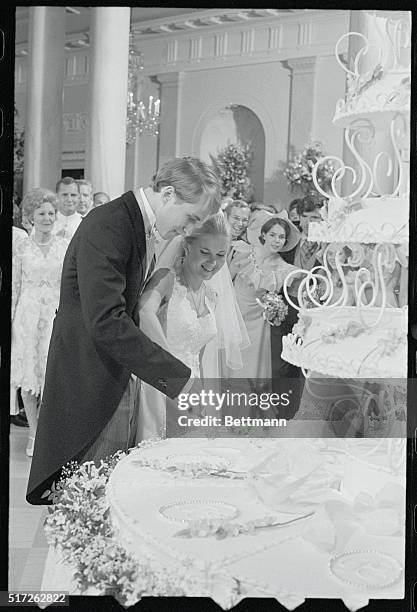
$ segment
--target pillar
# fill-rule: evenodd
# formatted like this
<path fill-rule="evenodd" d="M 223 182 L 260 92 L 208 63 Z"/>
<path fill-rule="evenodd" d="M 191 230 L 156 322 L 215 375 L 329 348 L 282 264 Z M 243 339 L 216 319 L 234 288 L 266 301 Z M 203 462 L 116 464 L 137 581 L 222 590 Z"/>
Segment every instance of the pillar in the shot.
<path fill-rule="evenodd" d="M 178 151 L 177 147 L 178 141 L 179 117 L 179 101 L 181 81 L 180 73 L 174 72 L 172 73 L 166 73 L 158 74 L 156 78 L 160 86 L 160 97 L 161 101 L 160 110 L 161 114 L 159 144 L 158 167 L 168 160 L 178 155 Z"/>
<path fill-rule="evenodd" d="M 63 98 L 65 27 L 65 7 L 56 7 L 37 6 L 29 8 L 29 35 L 28 80 L 25 134 L 24 192 L 39 186 L 55 190 L 56 183 L 61 177 Z"/>
<path fill-rule="evenodd" d="M 85 177 L 92 181 L 94 191 L 103 191 L 108 193 L 111 198 L 117 197 L 124 191 L 125 183 L 126 143 L 126 116 L 130 14 L 130 7 L 91 7 L 90 41 L 89 112 L 89 126 L 87 132 Z"/>
<path fill-rule="evenodd" d="M 316 57 L 310 57 L 294 58 L 286 61 L 284 66 L 291 70 L 290 107 L 289 136 L 288 140 L 289 144 L 289 156 L 301 152 L 312 137 L 315 99 L 316 61 Z"/>

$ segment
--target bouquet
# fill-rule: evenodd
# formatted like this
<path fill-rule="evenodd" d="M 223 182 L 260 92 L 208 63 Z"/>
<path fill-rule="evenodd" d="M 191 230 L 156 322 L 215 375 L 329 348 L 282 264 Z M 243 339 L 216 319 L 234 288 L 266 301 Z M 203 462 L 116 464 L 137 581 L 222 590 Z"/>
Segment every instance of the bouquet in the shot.
<path fill-rule="evenodd" d="M 291 161 L 289 161 L 283 172 L 291 189 L 301 189 L 305 195 L 312 194 L 318 194 L 313 182 L 312 172 L 314 167 L 319 160 L 325 156 L 322 143 L 318 142 L 310 142 L 300 154 L 295 155 Z M 325 190 L 330 187 L 332 178 L 336 169 L 331 160 L 327 160 L 318 166 L 317 171 L 317 180 L 320 186 Z"/>
<path fill-rule="evenodd" d="M 260 299 L 257 299 L 258 304 L 263 308 L 263 318 L 272 326 L 280 326 L 284 320 L 288 313 L 288 307 L 281 294 L 276 291 L 268 291 L 267 289 Z"/>
<path fill-rule="evenodd" d="M 252 162 L 252 154 L 249 143 L 243 144 L 239 143 L 235 144 L 231 143 L 219 151 L 217 157 L 210 156 L 214 169 L 220 180 L 222 197 L 229 196 L 233 199 L 245 199 L 249 196 L 250 182 L 248 173 Z"/>

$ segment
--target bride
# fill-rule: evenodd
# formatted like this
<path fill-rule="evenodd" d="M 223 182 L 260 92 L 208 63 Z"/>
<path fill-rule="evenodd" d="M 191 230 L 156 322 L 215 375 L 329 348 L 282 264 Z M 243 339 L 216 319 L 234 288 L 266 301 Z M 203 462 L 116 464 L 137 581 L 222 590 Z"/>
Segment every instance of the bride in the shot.
<path fill-rule="evenodd" d="M 220 363 L 225 363 L 233 369 L 241 368 L 242 364 L 240 349 L 250 345 L 246 329 L 235 298 L 232 282 L 225 262 L 230 238 L 228 227 L 223 213 L 219 212 L 207 219 L 188 236 L 171 241 L 159 257 L 156 270 L 147 285 L 140 298 L 140 325 L 142 330 L 155 342 L 170 352 L 190 367 L 194 381 L 193 392 L 203 389 L 205 384 L 211 388 L 221 379 Z M 166 412 L 176 413 L 176 400 L 169 400 L 149 385 L 142 383 L 137 442 L 154 435 L 164 436 L 166 432 Z"/>

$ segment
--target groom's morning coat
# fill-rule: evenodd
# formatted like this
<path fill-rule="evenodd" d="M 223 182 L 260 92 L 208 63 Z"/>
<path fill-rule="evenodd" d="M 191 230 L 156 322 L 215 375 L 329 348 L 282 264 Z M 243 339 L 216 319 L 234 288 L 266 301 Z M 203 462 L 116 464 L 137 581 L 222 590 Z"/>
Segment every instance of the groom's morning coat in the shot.
<path fill-rule="evenodd" d="M 28 486 L 27 499 L 32 504 L 49 503 L 42 495 L 59 477 L 61 468 L 86 450 L 97 437 L 115 412 L 132 373 L 173 399 L 181 391 L 190 375 L 189 368 L 146 337 L 138 328 L 138 299 L 143 286 L 146 269 L 146 246 L 144 225 L 138 204 L 133 193 L 129 192 L 117 199 L 93 210 L 84 218 L 68 247 L 63 266 L 59 307 L 54 322 L 47 363 L 45 383 Z"/>

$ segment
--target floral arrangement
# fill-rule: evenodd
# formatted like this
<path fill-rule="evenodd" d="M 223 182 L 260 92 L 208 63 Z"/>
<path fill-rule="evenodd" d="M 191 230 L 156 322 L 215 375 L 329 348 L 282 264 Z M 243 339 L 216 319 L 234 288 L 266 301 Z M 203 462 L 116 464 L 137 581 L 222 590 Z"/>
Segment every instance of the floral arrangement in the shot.
<path fill-rule="evenodd" d="M 24 160 L 24 130 L 19 128 L 18 121 L 18 112 L 16 106 L 14 106 L 14 172 L 21 173 L 23 172 Z"/>
<path fill-rule="evenodd" d="M 292 190 L 299 189 L 306 195 L 311 194 L 318 194 L 314 186 L 312 175 L 312 171 L 319 159 L 325 156 L 322 143 L 316 141 L 308 144 L 300 154 L 295 155 L 293 159 L 288 163 L 283 172 Z M 330 160 L 327 160 L 318 166 L 317 173 L 317 180 L 321 188 L 325 190 L 330 187 L 331 181 L 336 169 Z"/>
<path fill-rule="evenodd" d="M 19 204 L 22 198 L 23 175 L 24 165 L 24 130 L 19 128 L 19 115 L 16 106 L 14 106 L 14 162 L 13 166 L 14 174 L 14 188 L 13 199 L 14 203 Z"/>
<path fill-rule="evenodd" d="M 401 331 L 396 329 L 392 329 L 387 332 L 384 338 L 378 339 L 377 345 L 380 356 L 389 356 L 396 352 L 397 349 L 406 344 L 407 340 L 407 336 Z"/>
<path fill-rule="evenodd" d="M 260 299 L 255 300 L 263 309 L 263 318 L 272 326 L 280 326 L 284 320 L 288 313 L 288 307 L 282 296 L 279 292 L 266 290 Z"/>
<path fill-rule="evenodd" d="M 252 159 L 252 155 L 249 142 L 244 145 L 239 143 L 237 144 L 229 144 L 218 152 L 217 157 L 211 156 L 212 163 L 221 183 L 221 195 L 224 197 L 231 197 L 234 199 L 243 199 L 248 198 L 250 186 L 248 174 Z"/>
<path fill-rule="evenodd" d="M 141 467 L 148 467 L 156 470 L 170 472 L 173 476 L 183 478 L 194 478 L 205 477 L 214 473 L 219 474 L 227 471 L 228 464 L 226 461 L 218 465 L 214 466 L 208 462 L 199 462 L 193 463 L 179 462 L 174 465 L 164 462 L 158 459 L 148 459 L 139 457 L 133 462 Z"/>
<path fill-rule="evenodd" d="M 314 289 L 308 288 L 303 290 L 302 295 L 302 304 L 303 308 L 308 309 L 318 307 L 317 302 L 323 302 L 325 298 L 326 293 L 326 289 L 325 284 L 319 281 L 319 282 Z"/>
<path fill-rule="evenodd" d="M 268 516 L 261 519 L 256 519 L 243 523 L 221 520 L 211 520 L 207 519 L 190 522 L 189 527 L 176 533 L 175 536 L 184 538 L 209 537 L 214 537 L 218 539 L 223 539 L 227 537 L 235 537 L 242 534 L 249 535 L 254 535 L 259 528 L 273 526 L 277 523 L 277 516 Z"/>
<path fill-rule="evenodd" d="M 127 553 L 114 537 L 105 490 L 110 475 L 116 463 L 127 454 L 120 451 L 96 467 L 93 461 L 79 465 L 75 461 L 63 469 L 61 481 L 48 494 L 56 505 L 48 507 L 49 514 L 45 522 L 45 532 L 49 544 L 60 549 L 64 559 L 74 570 L 74 576 L 77 586 L 81 593 L 92 587 L 97 594 L 114 596 L 123 606 L 134 605 L 142 596 L 184 596 L 188 580 L 187 576 L 164 569 L 153 569 L 151 560 L 144 556 L 139 560 Z"/>
<path fill-rule="evenodd" d="M 321 337 L 322 341 L 327 344 L 333 344 L 347 337 L 356 337 L 358 336 L 367 330 L 367 327 L 362 324 L 358 322 L 353 321 L 349 321 L 347 324 L 333 325 L 328 328 L 322 332 Z"/>
<path fill-rule="evenodd" d="M 291 332 L 294 337 L 298 340 L 303 341 L 306 333 L 311 323 L 311 317 L 307 317 L 299 314 L 299 319 L 294 325 Z"/>
<path fill-rule="evenodd" d="M 384 75 L 382 66 L 379 62 L 372 71 L 367 71 L 364 75 L 347 73 L 347 88 L 346 101 L 350 102 L 356 97 L 361 95 L 376 82 L 380 80 Z"/>

